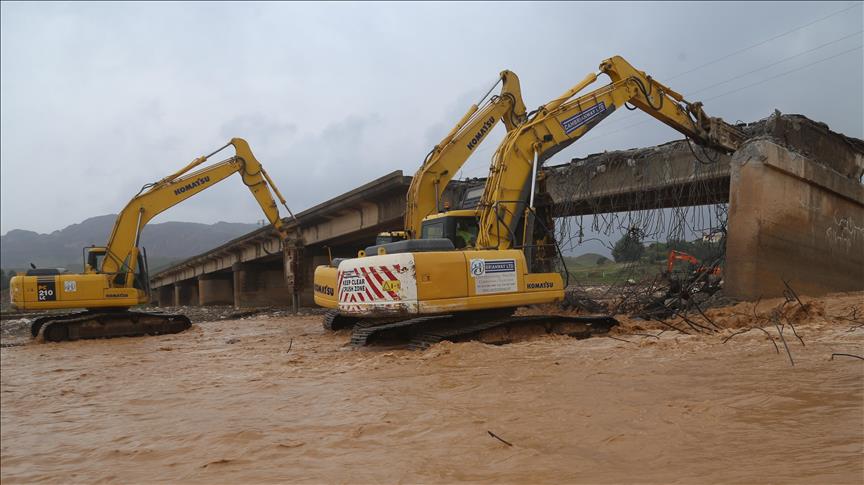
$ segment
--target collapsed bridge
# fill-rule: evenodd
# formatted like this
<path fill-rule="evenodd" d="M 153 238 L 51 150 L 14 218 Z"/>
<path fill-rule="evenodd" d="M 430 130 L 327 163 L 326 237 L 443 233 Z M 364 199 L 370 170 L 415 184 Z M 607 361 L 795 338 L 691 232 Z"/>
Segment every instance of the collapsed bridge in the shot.
<path fill-rule="evenodd" d="M 794 282 L 797 291 L 812 295 L 864 289 L 864 141 L 833 132 L 825 125 L 800 116 L 775 114 L 768 118 L 742 127 L 749 139 L 731 156 L 692 145 L 684 139 L 653 147 L 594 154 L 563 165 L 544 167 L 542 177 L 543 195 L 537 199 L 551 208 L 554 217 L 564 217 L 723 203 L 728 203 L 725 294 L 746 300 L 783 294 L 784 280 Z M 334 257 L 349 257 L 374 242 L 377 232 L 401 229 L 407 190 L 411 179 L 399 170 L 297 214 L 297 221 L 288 221 L 294 242 L 281 250 L 278 238 L 266 227 L 151 275 L 156 303 L 165 306 L 231 304 L 238 307 L 272 305 L 312 305 L 314 268 Z M 444 197 L 453 208 L 478 191 L 483 179 L 451 183 Z"/>

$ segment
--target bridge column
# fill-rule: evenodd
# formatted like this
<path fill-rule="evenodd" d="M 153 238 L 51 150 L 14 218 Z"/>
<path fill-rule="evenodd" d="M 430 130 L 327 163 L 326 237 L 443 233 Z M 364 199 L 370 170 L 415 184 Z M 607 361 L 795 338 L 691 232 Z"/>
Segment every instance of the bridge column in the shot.
<path fill-rule="evenodd" d="M 724 292 L 736 298 L 751 299 L 783 295 L 785 279 L 798 294 L 818 296 L 831 292 L 858 291 L 864 289 L 864 188 L 856 181 L 799 154 L 769 141 L 759 140 L 750 142 L 735 153 L 732 166 Z"/>
<path fill-rule="evenodd" d="M 285 280 L 284 268 L 281 260 L 272 262 L 254 263 L 241 263 L 232 265 L 233 275 L 233 285 L 234 307 L 274 306 L 291 306 L 293 302 L 293 286 L 289 286 Z"/>
<path fill-rule="evenodd" d="M 300 296 L 299 291 L 303 285 L 304 273 L 303 275 L 304 264 L 302 247 L 295 241 L 290 242 L 286 241 L 284 244 L 283 255 L 283 276 L 286 288 L 286 292 L 290 293 L 292 312 L 297 313 L 300 303 Z"/>
<path fill-rule="evenodd" d="M 176 305 L 181 306 L 195 306 L 199 304 L 199 296 L 197 280 L 184 280 L 176 283 L 174 289 L 174 300 Z"/>
<path fill-rule="evenodd" d="M 234 285 L 232 273 L 211 273 L 198 276 L 198 286 L 199 304 L 203 306 L 216 305 L 234 305 Z"/>
<path fill-rule="evenodd" d="M 158 306 L 175 306 L 175 294 L 174 285 L 164 285 L 156 289 L 156 297 Z"/>

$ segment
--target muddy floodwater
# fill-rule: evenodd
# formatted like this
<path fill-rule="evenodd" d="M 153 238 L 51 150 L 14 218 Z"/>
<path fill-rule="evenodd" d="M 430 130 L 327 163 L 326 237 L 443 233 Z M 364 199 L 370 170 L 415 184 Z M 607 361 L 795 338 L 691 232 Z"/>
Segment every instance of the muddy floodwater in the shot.
<path fill-rule="evenodd" d="M 464 482 L 529 483 L 790 483 L 861 483 L 864 479 L 864 360 L 831 353 L 864 354 L 863 308 L 860 293 L 813 301 L 811 310 L 790 316 L 803 343 L 786 327 L 784 333 L 794 367 L 775 327 L 759 319 L 773 339 L 757 329 L 723 340 L 753 324 L 751 304 L 708 312 L 722 331 L 688 335 L 639 321 L 627 321 L 609 336 L 580 340 L 559 336 L 542 336 L 498 347 L 477 342 L 437 344 L 425 352 L 391 349 L 351 350 L 348 332 L 326 333 L 317 317 L 259 317 L 197 324 L 181 335 L 2 347 L 2 442 L 0 474 L 3 483 L 61 482 L 340 483 L 443 483 Z M 766 313 L 781 300 L 763 301 L 757 311 Z"/>

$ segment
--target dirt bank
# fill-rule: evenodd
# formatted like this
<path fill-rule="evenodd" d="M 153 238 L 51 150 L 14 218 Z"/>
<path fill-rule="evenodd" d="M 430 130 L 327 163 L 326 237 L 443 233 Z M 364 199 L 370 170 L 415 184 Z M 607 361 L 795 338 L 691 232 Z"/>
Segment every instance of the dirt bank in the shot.
<path fill-rule="evenodd" d="M 4 484 L 41 481 L 146 483 L 160 481 L 224 483 L 292 482 L 335 483 L 478 481 L 520 483 L 674 482 L 679 483 L 734 482 L 861 483 L 864 465 L 864 361 L 831 353 L 864 354 L 864 328 L 852 321 L 864 316 L 860 294 L 817 300 L 808 311 L 791 317 L 806 347 L 788 331 L 784 332 L 795 363 L 793 367 L 775 329 L 765 326 L 779 345 L 777 351 L 764 332 L 752 331 L 723 340 L 761 320 L 745 320 L 753 305 L 711 310 L 708 316 L 725 329 L 710 335 L 681 333 L 641 321 L 628 321 L 609 338 L 543 337 L 498 347 L 478 343 L 440 344 L 425 352 L 348 349 L 348 333 L 326 334 L 318 317 L 262 316 L 197 324 L 184 335 L 2 347 L 0 478 Z M 767 314 L 779 301 L 765 301 L 756 312 Z M 489 430 L 513 446 L 490 436 Z"/>

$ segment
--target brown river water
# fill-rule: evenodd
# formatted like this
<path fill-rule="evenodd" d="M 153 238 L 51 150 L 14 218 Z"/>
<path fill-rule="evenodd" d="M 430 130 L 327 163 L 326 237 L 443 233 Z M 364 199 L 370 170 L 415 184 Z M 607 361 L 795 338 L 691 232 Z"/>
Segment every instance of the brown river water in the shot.
<path fill-rule="evenodd" d="M 809 311 L 790 316 L 806 347 L 787 330 L 783 332 L 795 363 L 793 367 L 774 326 L 765 327 L 778 343 L 778 352 L 765 334 L 756 330 L 722 341 L 736 329 L 752 325 L 750 303 L 708 312 L 718 325 L 730 328 L 713 335 L 686 335 L 629 319 L 609 337 L 580 340 L 559 336 L 543 336 L 502 346 L 444 342 L 422 352 L 393 349 L 351 350 L 347 331 L 331 334 L 322 330 L 319 317 L 262 317 L 197 324 L 181 335 L 2 347 L 0 478 L 4 484 L 41 482 L 198 483 L 444 483 L 463 482 L 540 483 L 864 483 L 864 361 L 831 353 L 864 354 L 864 328 L 851 321 L 864 314 L 861 293 L 816 300 Z M 765 313 L 780 300 L 762 302 L 758 311 Z"/>

